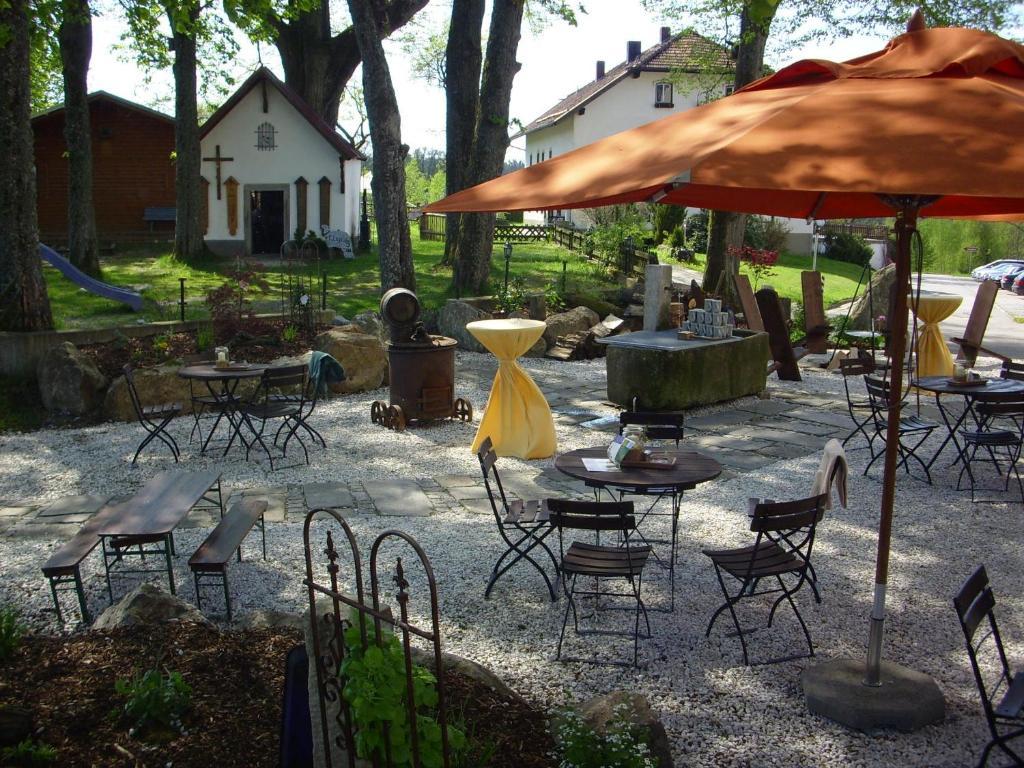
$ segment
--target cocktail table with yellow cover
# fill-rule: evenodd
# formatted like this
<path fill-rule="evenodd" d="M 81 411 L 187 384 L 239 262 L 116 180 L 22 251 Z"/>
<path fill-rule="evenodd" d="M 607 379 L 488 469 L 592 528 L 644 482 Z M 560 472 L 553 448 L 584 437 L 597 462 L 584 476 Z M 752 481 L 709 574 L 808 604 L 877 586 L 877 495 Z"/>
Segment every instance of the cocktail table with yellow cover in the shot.
<path fill-rule="evenodd" d="M 500 319 L 470 322 L 466 327 L 474 337 L 499 359 L 499 364 L 487 405 L 471 448 L 476 451 L 485 438 L 489 436 L 498 455 L 530 459 L 551 457 L 556 449 L 554 424 L 548 404 L 535 382 L 516 362 L 516 358 L 530 349 L 544 332 L 546 325 L 543 321 L 522 319 Z"/>
<path fill-rule="evenodd" d="M 917 378 L 930 376 L 951 376 L 953 372 L 953 359 L 943 336 L 939 323 L 953 314 L 963 301 L 960 295 L 925 291 L 921 291 L 919 298 L 914 292 L 911 296 L 911 301 L 916 303 L 916 311 L 918 319 L 921 323 L 917 343 Z"/>

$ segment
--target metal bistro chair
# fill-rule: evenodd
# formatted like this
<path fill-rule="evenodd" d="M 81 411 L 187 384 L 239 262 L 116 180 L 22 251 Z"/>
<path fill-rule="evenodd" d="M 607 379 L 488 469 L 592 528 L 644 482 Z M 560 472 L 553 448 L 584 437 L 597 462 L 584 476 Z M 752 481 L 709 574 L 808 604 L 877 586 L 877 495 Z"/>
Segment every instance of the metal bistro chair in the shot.
<path fill-rule="evenodd" d="M 211 429 L 211 434 L 217 427 L 224 414 L 224 402 L 208 392 L 205 386 L 200 390 L 196 379 L 188 379 L 192 414 L 194 418 L 194 425 L 189 435 L 189 443 L 191 443 L 195 434 L 198 433 L 200 444 L 205 446 L 200 419 L 207 413 L 217 414 Z M 183 356 L 183 364 L 187 366 L 206 364 L 212 364 L 216 361 L 212 350 Z"/>
<path fill-rule="evenodd" d="M 553 553 L 544 541 L 554 530 L 550 523 L 548 506 L 545 501 L 508 500 L 496 466 L 497 458 L 491 438 L 486 437 L 478 450 L 477 454 L 483 475 L 484 483 L 499 532 L 507 547 L 493 566 L 485 591 L 484 599 L 488 599 L 496 581 L 521 561 L 525 561 L 534 567 L 543 577 L 553 602 L 558 599 L 554 584 L 544 569 L 530 554 L 539 547 L 551 561 L 557 580 L 559 571 L 558 563 Z"/>
<path fill-rule="evenodd" d="M 271 394 L 270 399 L 276 403 L 285 403 L 298 406 L 294 414 L 284 419 L 275 434 L 273 445 L 277 445 L 282 432 L 293 427 L 304 430 L 313 440 L 314 446 L 319 443 L 322 448 L 326 449 L 326 443 L 320 432 L 310 424 L 309 420 L 316 408 L 322 392 L 326 390 L 326 384 L 322 386 L 320 381 L 308 376 L 303 393 L 285 393 Z"/>
<path fill-rule="evenodd" d="M 555 657 L 562 661 L 562 647 L 571 611 L 575 634 L 582 636 L 590 635 L 632 637 L 633 643 L 632 666 L 637 666 L 639 639 L 651 637 L 649 620 L 641 595 L 643 570 L 651 550 L 650 545 L 630 546 L 629 536 L 636 526 L 632 502 L 596 502 L 547 499 L 552 525 L 558 532 L 562 582 L 568 604 L 566 608 Z M 599 628 L 580 630 L 580 617 L 576 601 L 577 596 L 594 598 L 594 615 L 602 610 L 600 598 L 630 598 L 635 604 L 632 632 Z M 565 529 L 592 531 L 599 537 L 601 532 L 614 532 L 622 536 L 622 546 L 611 546 L 573 541 L 566 549 L 564 534 Z M 629 592 L 615 592 L 602 589 L 601 582 L 608 579 L 623 579 L 629 582 Z M 565 657 L 569 661 L 629 666 L 631 662 L 593 658 Z M 596 581 L 593 589 L 578 589 L 576 580 L 580 577 L 591 577 Z M 645 619 L 646 635 L 640 632 L 640 615 Z"/>
<path fill-rule="evenodd" d="M 842 442 L 844 448 L 859 432 L 867 441 L 869 450 L 873 451 L 873 444 L 876 434 L 869 434 L 866 428 L 870 426 L 872 421 L 871 403 L 867 397 L 855 397 L 851 391 L 850 382 L 852 377 L 872 375 L 875 371 L 875 365 L 872 359 L 868 358 L 842 359 L 839 363 L 839 370 L 843 380 L 848 411 L 855 426 Z M 858 411 L 863 416 L 858 418 Z"/>
<path fill-rule="evenodd" d="M 239 433 L 246 445 L 246 459 L 257 442 L 267 455 L 272 469 L 274 468 L 274 457 L 264 438 L 264 433 L 267 423 L 276 419 L 283 419 L 282 427 L 287 427 L 286 437 L 281 447 L 281 459 L 286 455 L 288 442 L 294 437 L 303 449 L 306 463 L 309 463 L 308 451 L 302 438 L 297 432 L 302 423 L 302 415 L 306 407 L 307 377 L 307 367 L 303 364 L 267 368 L 263 373 L 259 385 L 252 399 L 239 405 L 238 411 L 244 425 L 248 427 L 252 435 L 251 439 L 246 439 L 239 426 Z M 282 392 L 295 392 L 296 399 L 279 399 L 275 397 Z M 273 442 L 276 447 L 280 433 L 279 429 Z"/>
<path fill-rule="evenodd" d="M 898 447 L 900 458 L 897 468 L 901 466 L 910 474 L 908 459 L 913 458 L 924 469 L 929 485 L 932 481 L 928 465 L 915 453 L 939 425 L 921 419 L 914 414 L 900 417 L 898 440 Z M 872 457 L 862 473 L 866 476 L 874 462 L 885 454 L 885 434 L 887 426 L 890 387 L 889 382 L 868 376 L 864 376 L 871 412 L 871 426 L 875 438 L 881 438 L 882 449 L 875 453 L 873 446 L 873 439 L 869 446 Z M 914 442 L 904 442 L 905 437 Z"/>
<path fill-rule="evenodd" d="M 1024 766 L 1024 757 L 1009 746 L 1008 742 L 1024 734 L 1024 672 L 1011 673 L 994 613 L 995 599 L 984 566 L 978 566 L 960 589 L 953 601 L 962 631 L 987 723 L 992 737 L 985 747 L 978 764 L 980 768 L 986 765 L 991 751 L 996 747 L 1011 758 L 1014 766 Z M 999 669 L 997 677 L 985 676 L 985 670 Z M 984 671 L 978 658 L 983 652 L 987 656 Z M 979 629 L 987 618 L 988 628 L 978 637 Z"/>
<path fill-rule="evenodd" d="M 154 439 L 158 439 L 170 449 L 177 464 L 180 457 L 180 450 L 174 438 L 166 429 L 171 420 L 183 412 L 183 407 L 181 403 L 168 403 L 150 406 L 142 406 L 134 381 L 133 368 L 129 363 L 122 368 L 124 374 L 133 408 L 140 423 L 148 434 L 139 445 L 132 460 L 134 466 L 137 462 L 138 457 L 146 446 Z"/>
<path fill-rule="evenodd" d="M 824 515 L 826 493 L 799 500 L 782 502 L 764 502 L 757 504 L 749 528 L 757 535 L 753 546 L 722 550 L 702 550 L 712 561 L 726 602 L 711 616 L 706 632 L 708 637 L 719 616 L 725 611 L 729 611 L 742 647 L 744 664 L 750 665 L 745 635 L 754 630 L 742 628 L 734 607 L 744 598 L 770 594 L 779 594 L 770 611 L 766 628 L 771 628 L 776 611 L 783 601 L 789 603 L 804 633 L 810 653 L 769 660 L 763 664 L 814 656 L 814 649 L 810 634 L 793 597 L 809 580 L 810 561 L 817 525 Z M 730 594 L 725 575 L 739 582 L 739 589 Z M 775 579 L 779 587 L 759 589 L 761 580 Z M 791 582 L 788 586 L 783 577 L 788 577 Z"/>
<path fill-rule="evenodd" d="M 962 444 L 960 458 L 962 465 L 956 488 L 960 491 L 965 471 L 970 480 L 971 500 L 975 503 L 976 478 L 971 466 L 975 461 L 990 462 L 1001 475 L 995 450 L 1002 448 L 1006 451 L 1007 468 L 1004 491 L 1008 491 L 1011 473 L 1016 477 L 1022 500 L 1024 504 L 1024 487 L 1017 467 L 1024 444 L 1024 395 L 1017 393 L 1006 393 L 977 391 L 972 397 L 974 407 L 981 418 L 977 430 L 960 429 Z M 1007 428 L 993 428 L 995 420 L 1008 420 Z M 977 458 L 978 449 L 984 449 L 989 458 Z"/>

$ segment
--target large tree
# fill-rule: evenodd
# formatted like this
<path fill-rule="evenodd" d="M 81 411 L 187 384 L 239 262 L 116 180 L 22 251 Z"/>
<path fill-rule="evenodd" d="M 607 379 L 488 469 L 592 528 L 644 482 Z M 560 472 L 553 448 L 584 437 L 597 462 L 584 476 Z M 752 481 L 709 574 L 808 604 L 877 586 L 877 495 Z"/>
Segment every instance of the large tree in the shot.
<path fill-rule="evenodd" d="M 25 331 L 52 329 L 52 316 L 38 252 L 38 240 L 33 145 L 31 125 L 30 46 L 30 9 L 28 0 L 4 0 L 0 5 L 0 132 L 4 145 L 0 155 L 0 244 L 0 331 Z"/>
<path fill-rule="evenodd" d="M 64 87 L 65 140 L 67 149 L 69 183 L 68 188 L 68 255 L 71 262 L 80 269 L 94 276 L 99 276 L 98 248 L 92 190 L 92 155 L 87 80 L 92 48 L 92 17 L 88 0 L 62 0 L 59 38 Z"/>
<path fill-rule="evenodd" d="M 361 61 L 361 49 L 357 41 L 357 32 L 354 24 L 336 33 L 332 30 L 330 0 L 288 0 L 279 6 L 265 0 L 226 0 L 225 7 L 230 17 L 255 40 L 273 41 L 279 52 L 287 83 L 330 125 L 336 125 L 341 98 L 346 86 Z M 378 40 L 385 38 L 404 25 L 427 4 L 428 0 L 377 0 L 367 4 L 367 13 L 372 14 Z"/>
<path fill-rule="evenodd" d="M 348 0 L 363 67 L 363 86 L 373 148 L 371 185 L 377 226 L 382 291 L 396 287 L 415 288 L 411 241 L 406 211 L 405 162 L 409 148 L 401 142 L 401 119 L 386 57 L 383 51 L 381 25 L 375 10 L 375 0 Z"/>

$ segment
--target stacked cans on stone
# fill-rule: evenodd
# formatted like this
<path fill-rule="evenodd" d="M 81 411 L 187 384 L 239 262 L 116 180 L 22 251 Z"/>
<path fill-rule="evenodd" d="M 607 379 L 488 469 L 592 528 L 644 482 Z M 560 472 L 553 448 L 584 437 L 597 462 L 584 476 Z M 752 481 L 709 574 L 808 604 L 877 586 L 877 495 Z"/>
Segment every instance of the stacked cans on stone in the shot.
<path fill-rule="evenodd" d="M 721 301 L 716 299 L 705 299 L 704 308 L 694 308 L 689 310 L 686 321 L 681 326 L 683 330 L 688 330 L 697 336 L 705 338 L 722 339 L 731 337 L 735 326 L 733 315 L 727 311 L 723 311 Z"/>

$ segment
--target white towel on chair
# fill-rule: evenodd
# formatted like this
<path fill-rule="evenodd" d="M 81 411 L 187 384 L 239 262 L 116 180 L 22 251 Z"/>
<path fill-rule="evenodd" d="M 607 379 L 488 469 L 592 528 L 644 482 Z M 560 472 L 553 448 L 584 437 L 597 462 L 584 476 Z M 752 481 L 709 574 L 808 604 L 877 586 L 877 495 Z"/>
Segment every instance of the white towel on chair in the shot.
<path fill-rule="evenodd" d="M 832 488 L 836 488 L 841 506 L 847 508 L 847 488 L 848 466 L 844 449 L 841 442 L 836 439 L 831 439 L 824 447 L 819 468 L 815 475 L 811 491 L 812 496 L 826 494 L 825 509 L 831 509 Z"/>

